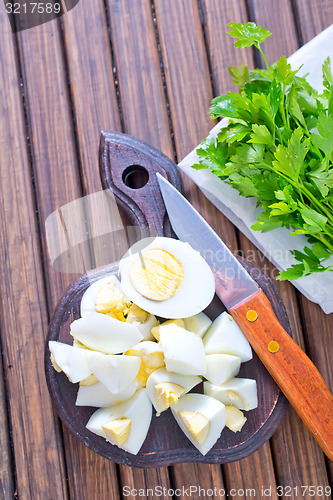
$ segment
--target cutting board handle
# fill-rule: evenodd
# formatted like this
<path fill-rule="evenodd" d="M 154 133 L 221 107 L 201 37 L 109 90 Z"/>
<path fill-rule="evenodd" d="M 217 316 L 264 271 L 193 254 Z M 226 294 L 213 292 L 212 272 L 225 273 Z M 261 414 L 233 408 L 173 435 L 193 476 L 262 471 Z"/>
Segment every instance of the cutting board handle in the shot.
<path fill-rule="evenodd" d="M 168 219 L 156 176 L 157 171 L 181 192 L 182 184 L 178 168 L 175 163 L 159 151 L 141 141 L 126 134 L 108 131 L 103 131 L 101 135 L 99 155 L 100 175 L 103 188 L 110 191 L 115 195 L 120 206 L 127 216 L 131 224 L 140 227 L 142 236 L 169 236 L 173 235 Z"/>

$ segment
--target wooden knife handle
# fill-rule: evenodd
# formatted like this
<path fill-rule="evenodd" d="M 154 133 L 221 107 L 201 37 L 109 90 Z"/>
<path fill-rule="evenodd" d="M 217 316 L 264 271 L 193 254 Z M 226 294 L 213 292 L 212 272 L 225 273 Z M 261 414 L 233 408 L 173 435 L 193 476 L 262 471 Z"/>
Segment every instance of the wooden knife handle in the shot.
<path fill-rule="evenodd" d="M 273 378 L 279 386 L 322 449 L 329 458 L 333 461 L 333 397 L 321 375 L 313 363 L 282 327 L 276 317 L 269 301 L 261 289 L 229 310 L 257 354 Z"/>

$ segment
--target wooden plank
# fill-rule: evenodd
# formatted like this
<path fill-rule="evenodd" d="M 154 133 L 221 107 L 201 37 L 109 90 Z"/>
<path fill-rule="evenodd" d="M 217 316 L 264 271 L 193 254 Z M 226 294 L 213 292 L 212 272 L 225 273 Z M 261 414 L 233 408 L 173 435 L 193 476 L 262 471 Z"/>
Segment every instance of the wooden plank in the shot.
<path fill-rule="evenodd" d="M 241 0 L 235 0 L 231 2 L 227 0 L 204 0 L 202 3 L 202 10 L 206 41 L 207 45 L 214 91 L 214 95 L 220 95 L 231 90 L 235 91 L 238 87 L 232 83 L 231 77 L 228 71 L 229 66 L 236 66 L 240 67 L 243 62 L 250 68 L 254 66 L 252 49 L 246 48 L 241 51 L 234 47 L 234 39 L 226 35 L 228 22 L 248 22 L 245 2 Z"/>
<path fill-rule="evenodd" d="M 179 490 L 177 497 L 184 500 L 189 497 L 196 498 L 204 497 L 209 498 L 223 498 L 225 497 L 224 493 L 225 487 L 222 476 L 222 471 L 220 466 L 203 464 L 198 463 L 190 464 L 185 463 L 183 464 L 177 464 L 177 466 L 173 467 L 173 481 L 175 488 Z"/>
<path fill-rule="evenodd" d="M 14 36 L 8 32 L 8 21 L 5 13 L 0 12 L 0 42 L 1 46 L 0 71 L 1 76 L 0 95 L 0 143 L 2 159 L 0 167 L 1 182 L 0 209 L 0 245 L 1 249 L 0 264 L 1 327 L 5 374 L 6 376 L 13 444 L 15 455 L 16 477 L 18 493 L 22 499 L 50 498 L 67 499 L 63 453 L 58 423 L 54 415 L 45 382 L 43 353 L 47 323 L 47 314 L 42 271 L 40 260 L 39 238 L 35 212 L 34 194 L 32 187 L 30 166 L 27 152 L 26 135 Z M 13 498 L 12 481 L 8 477 L 7 492 L 2 498 Z"/>
<path fill-rule="evenodd" d="M 303 43 L 307 42 L 327 27 L 333 23 L 333 9 L 331 0 L 295 0 L 295 6 L 300 29 L 301 38 Z"/>
<path fill-rule="evenodd" d="M 124 125 L 124 131 L 160 149 L 169 156 L 173 157 L 173 151 L 162 81 L 160 70 L 158 53 L 152 16 L 151 5 L 148 0 L 137 2 L 133 0 L 124 0 L 120 2 L 113 0 L 108 0 L 107 4 L 108 8 L 111 31 L 111 40 L 116 63 L 119 88 Z M 122 486 L 138 489 L 153 488 L 157 485 L 168 490 L 170 486 L 169 472 L 166 467 L 155 469 L 143 470 L 121 466 L 120 475 Z"/>
<path fill-rule="evenodd" d="M 331 319 L 323 314 L 320 308 L 311 303 L 298 293 L 301 298 L 302 304 L 301 317 L 293 320 L 294 325 L 303 323 L 303 335 L 304 341 L 298 336 L 299 343 L 303 347 L 305 342 L 307 353 L 311 358 L 328 384 L 332 386 L 333 382 L 332 373 L 329 360 L 333 358 L 333 346 L 330 340 L 333 323 Z M 279 10 L 274 12 L 274 17 L 271 9 L 272 5 L 263 0 L 254 2 L 252 7 L 253 17 L 255 21 L 271 30 L 273 34 L 265 43 L 264 49 L 269 61 L 272 62 L 282 55 L 289 55 L 299 48 L 296 33 L 291 37 L 292 26 L 295 24 L 290 2 L 285 2 L 285 5 L 279 5 Z M 302 476 L 307 479 L 307 483 L 320 486 L 328 483 L 322 453 L 302 424 L 292 416 L 293 422 L 286 420 L 286 434 L 284 441 L 288 440 L 295 442 L 295 451 L 289 460 L 294 459 L 295 467 L 298 467 Z M 280 459 L 276 464 L 287 484 L 295 484 L 295 474 L 290 467 L 291 463 Z M 317 11 L 321 9 L 322 3 L 316 2 L 310 3 L 316 11 L 317 3 Z M 316 335 L 319 325 L 321 325 L 320 344 L 317 340 Z M 284 303 L 289 304 L 296 296 L 289 295 Z M 282 441 L 277 456 L 281 457 L 283 445 Z M 296 450 L 301 450 L 300 446 L 304 449 L 299 454 Z M 275 451 L 279 448 L 275 442 Z M 330 13 L 333 15 L 333 8 Z M 279 40 L 278 45 L 275 40 Z"/>
<path fill-rule="evenodd" d="M 156 6 L 157 24 L 159 29 L 163 59 L 173 127 L 175 132 L 175 143 L 179 160 L 183 157 L 201 141 L 208 133 L 213 124 L 208 118 L 207 112 L 212 98 L 212 93 L 208 65 L 199 13 L 196 3 L 186 0 L 168 4 L 167 9 L 163 0 L 156 0 Z M 202 204 L 200 209 L 209 223 L 214 227 L 224 240 L 233 250 L 237 249 L 233 226 L 206 201 L 201 194 L 198 200 L 196 190 L 192 188 L 191 191 L 187 190 L 187 195 L 195 206 Z M 252 457 L 259 457 L 255 462 L 259 468 L 265 466 L 266 478 L 270 484 L 274 484 L 274 473 L 272 461 L 266 458 L 271 455 L 267 444 Z M 235 463 L 224 467 L 226 478 L 232 486 L 237 488 L 240 480 L 239 472 Z M 251 476 L 252 472 L 248 467 L 249 461 L 242 463 L 242 472 L 252 478 L 252 483 L 258 491 L 262 484 L 256 474 Z M 196 484 L 194 469 L 188 466 L 192 484 Z M 178 474 L 174 474 L 175 479 L 180 478 Z M 183 76 L 179 80 L 180 71 Z M 175 472 L 179 466 L 174 467 Z M 186 32 L 186 37 L 182 36 Z"/>
<path fill-rule="evenodd" d="M 333 391 L 333 376 L 331 359 L 333 359 L 333 346 L 331 334 L 333 326 L 333 320 L 332 315 L 325 315 L 321 309 L 301 296 L 301 309 L 304 320 L 304 328 L 307 335 L 307 343 L 312 359 L 320 371 L 329 386 Z M 333 23 L 333 9 L 332 2 L 328 0 L 318 1 L 319 0 L 312 1 L 306 0 L 301 2 L 296 0 L 296 9 L 299 21 L 299 25 L 302 39 L 304 43 L 310 40 L 328 26 Z M 328 467 L 332 484 L 333 478 L 333 463 L 328 460 Z M 320 339 L 317 339 L 317 332 L 320 332 Z"/>
<path fill-rule="evenodd" d="M 8 412 L 6 397 L 6 392 L 5 381 L 3 377 L 4 371 L 3 369 L 2 356 L 0 356 L 0 451 L 0 498 L 13 498 L 14 492 L 14 471 L 12 466 L 10 444 L 8 420 L 9 420 L 7 412 Z"/>

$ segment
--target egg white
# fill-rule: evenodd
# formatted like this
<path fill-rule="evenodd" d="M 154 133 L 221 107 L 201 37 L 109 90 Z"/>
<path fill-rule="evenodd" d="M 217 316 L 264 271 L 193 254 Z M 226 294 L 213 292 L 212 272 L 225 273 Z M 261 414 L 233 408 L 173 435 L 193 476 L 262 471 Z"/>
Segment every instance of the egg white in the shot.
<path fill-rule="evenodd" d="M 220 436 L 222 431 L 225 426 L 226 416 L 225 405 L 213 398 L 203 394 L 190 393 L 181 397 L 178 402 L 171 407 L 171 410 L 177 422 L 184 433 L 196 448 L 204 455 L 213 447 Z M 190 434 L 188 430 L 182 421 L 178 413 L 178 412 L 186 410 L 200 413 L 209 420 L 209 429 L 207 437 L 203 444 L 199 444 Z"/>
<path fill-rule="evenodd" d="M 145 238 L 134 244 L 120 261 L 119 265 L 119 269 L 121 276 L 121 288 L 123 292 L 130 300 L 149 313 L 168 319 L 177 318 L 184 318 L 195 315 L 200 312 L 208 306 L 212 300 L 215 292 L 215 282 L 213 274 L 207 262 L 201 257 L 200 253 L 196 251 L 187 243 L 170 238 L 162 237 Z M 170 253 L 182 265 L 184 273 L 184 277 L 182 282 L 172 297 L 163 301 L 157 301 L 145 298 L 136 290 L 131 281 L 130 276 L 130 270 L 132 265 L 139 257 L 139 252 L 144 252 L 151 249 L 160 249 Z"/>

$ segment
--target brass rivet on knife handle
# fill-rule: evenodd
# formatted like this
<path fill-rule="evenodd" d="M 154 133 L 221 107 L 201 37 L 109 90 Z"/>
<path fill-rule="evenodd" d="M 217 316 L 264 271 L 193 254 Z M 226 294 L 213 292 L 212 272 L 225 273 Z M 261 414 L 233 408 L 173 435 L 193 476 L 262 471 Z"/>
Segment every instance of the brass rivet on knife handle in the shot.
<path fill-rule="evenodd" d="M 294 341 L 283 328 L 276 317 L 269 301 L 261 289 L 260 289 L 246 299 L 232 307 L 229 311 L 244 333 L 254 350 L 285 395 L 327 456 L 333 461 L 333 435 L 332 430 L 333 408 L 333 397 L 326 384 L 316 367 L 304 352 Z M 268 347 L 273 342 L 284 348 L 278 350 L 279 354 L 273 356 Z M 248 321 L 247 314 L 250 309 L 257 311 L 258 316 L 255 322 Z"/>
<path fill-rule="evenodd" d="M 248 321 L 253 322 L 257 320 L 258 316 L 258 315 L 257 311 L 251 309 L 247 311 L 246 316 L 248 320 Z"/>
<path fill-rule="evenodd" d="M 268 349 L 270 353 L 274 353 L 273 354 L 278 352 L 280 348 L 279 344 L 275 341 L 270 341 L 268 344 Z"/>

